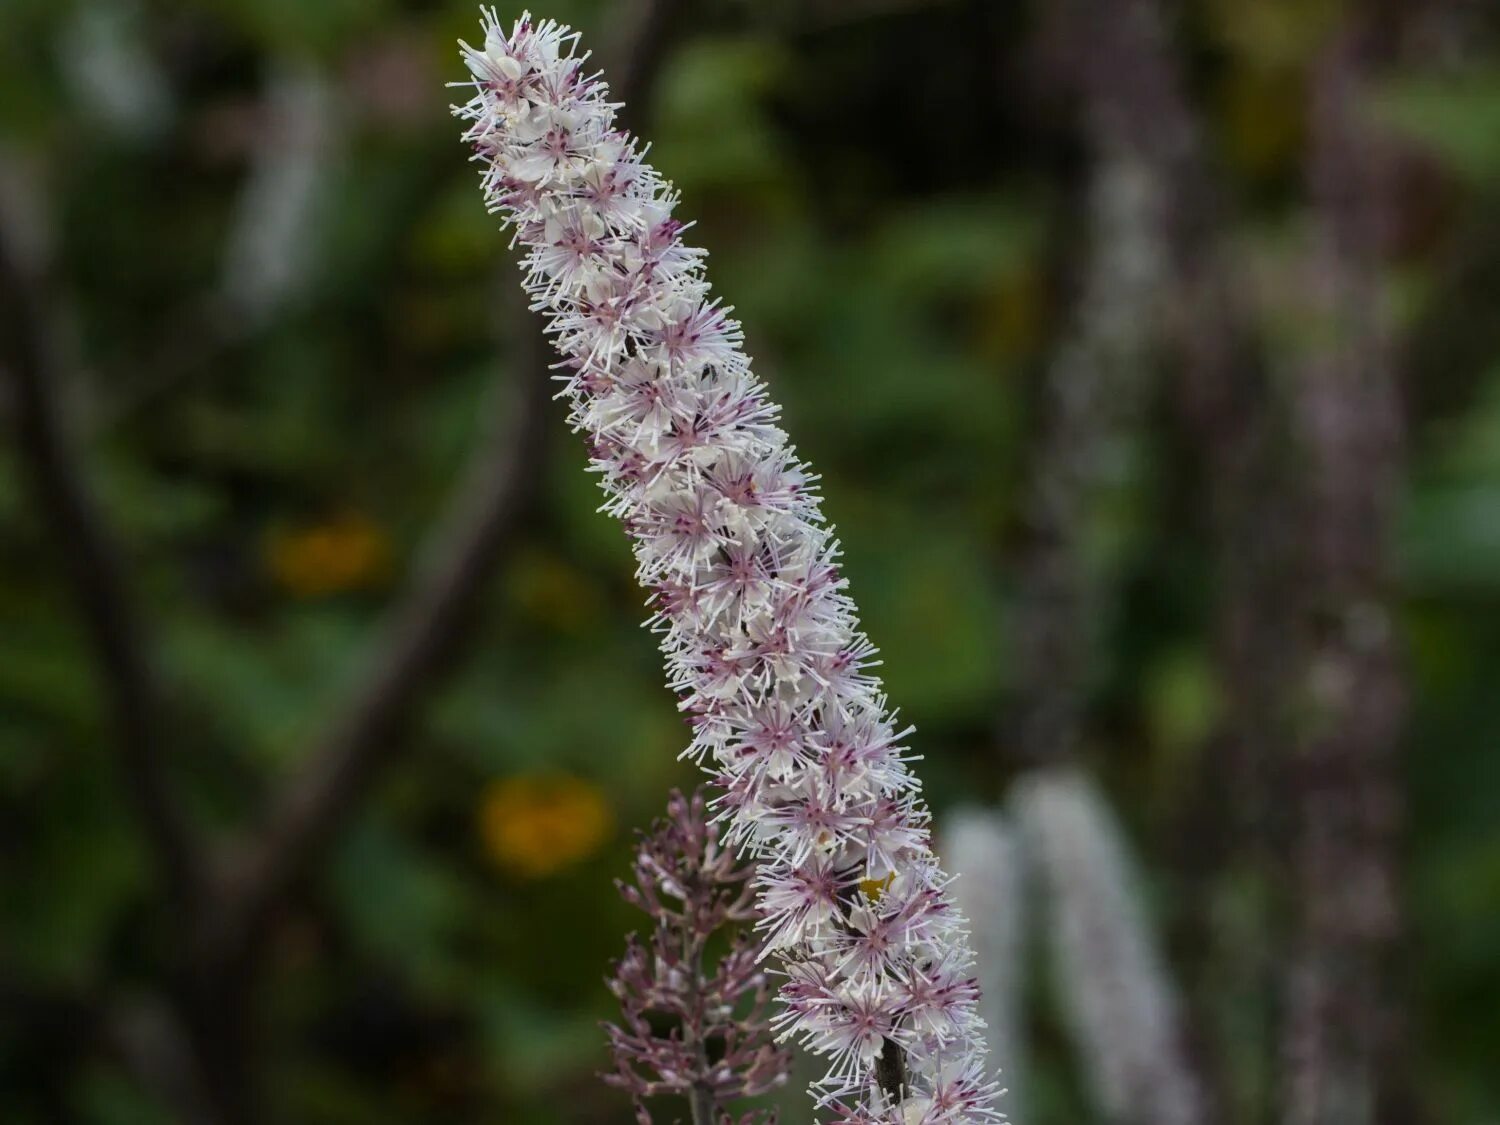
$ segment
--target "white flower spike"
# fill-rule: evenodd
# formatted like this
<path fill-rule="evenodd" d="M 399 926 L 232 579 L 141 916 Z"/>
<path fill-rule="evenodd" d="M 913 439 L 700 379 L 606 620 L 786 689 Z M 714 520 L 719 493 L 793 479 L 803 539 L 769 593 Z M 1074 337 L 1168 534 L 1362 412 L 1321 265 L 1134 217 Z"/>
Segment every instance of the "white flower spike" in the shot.
<path fill-rule="evenodd" d="M 997 1121 L 966 932 L 930 847 L 929 817 L 895 718 L 873 673 L 876 651 L 861 632 L 809 469 L 797 459 L 743 350 L 740 326 L 710 294 L 703 251 L 683 245 L 674 194 L 616 121 L 605 83 L 586 72 L 572 30 L 523 16 L 507 34 L 488 9 L 483 48 L 462 45 L 474 95 L 454 112 L 467 122 L 489 210 L 502 216 L 525 251 L 525 286 L 562 356 L 564 390 L 607 499 L 602 509 L 621 520 L 634 541 L 639 581 L 649 590 L 670 684 L 696 732 L 686 752 L 713 774 L 726 839 L 759 859 L 758 897 L 768 946 L 783 963 L 777 1028 L 831 1063 L 812 1093 L 839 1121 L 940 1125 Z"/>

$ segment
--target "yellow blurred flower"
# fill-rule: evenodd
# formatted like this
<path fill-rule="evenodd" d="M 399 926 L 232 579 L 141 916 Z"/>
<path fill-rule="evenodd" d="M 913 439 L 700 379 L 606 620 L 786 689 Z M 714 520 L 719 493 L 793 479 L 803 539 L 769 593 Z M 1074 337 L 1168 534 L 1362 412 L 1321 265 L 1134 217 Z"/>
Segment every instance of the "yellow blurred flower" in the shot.
<path fill-rule="evenodd" d="M 545 878 L 596 853 L 613 829 L 613 817 L 602 790 L 590 781 L 567 775 L 530 775 L 498 779 L 488 785 L 482 797 L 477 826 L 487 853 L 497 864 L 524 877 Z"/>
<path fill-rule="evenodd" d="M 1307 68 L 1326 45 L 1346 13 L 1344 0 L 1259 0 L 1248 4 L 1240 0 L 1209 0 L 1210 15 L 1206 28 L 1237 60 L 1261 68 L 1295 71 Z"/>
<path fill-rule="evenodd" d="M 1227 153 L 1237 169 L 1253 176 L 1271 176 L 1296 168 L 1305 144 L 1306 114 L 1306 89 L 1301 72 L 1240 67 L 1231 71 L 1225 80 L 1222 93 L 1222 112 Z"/>
<path fill-rule="evenodd" d="M 1210 0 L 1207 30 L 1227 52 L 1217 95 L 1225 153 L 1236 169 L 1256 178 L 1294 173 L 1299 166 L 1305 144 L 1307 106 L 1307 76 L 1343 21 L 1347 5 L 1341 0 Z"/>
<path fill-rule="evenodd" d="M 266 565 L 273 579 L 282 587 L 298 597 L 312 598 L 376 585 L 387 576 L 390 564 L 390 544 L 385 532 L 369 518 L 354 512 L 347 512 L 315 525 L 275 529 L 267 537 L 265 549 Z"/>

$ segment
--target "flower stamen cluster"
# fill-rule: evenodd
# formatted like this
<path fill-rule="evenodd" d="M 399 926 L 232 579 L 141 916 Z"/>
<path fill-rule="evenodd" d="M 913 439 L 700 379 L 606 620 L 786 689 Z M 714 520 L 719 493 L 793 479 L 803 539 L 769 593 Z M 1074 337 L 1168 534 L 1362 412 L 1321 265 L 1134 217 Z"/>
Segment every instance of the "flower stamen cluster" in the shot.
<path fill-rule="evenodd" d="M 525 286 L 563 358 L 559 377 L 606 497 L 603 510 L 620 519 L 633 539 L 640 583 L 649 591 L 670 684 L 694 731 L 687 753 L 712 773 L 726 845 L 755 855 L 761 933 L 783 967 L 779 1031 L 829 1060 L 814 1095 L 849 1120 L 931 1125 L 995 1120 L 966 934 L 930 845 L 929 818 L 898 722 L 874 673 L 876 651 L 861 630 L 839 566 L 840 546 L 821 512 L 815 477 L 795 455 L 763 384 L 752 374 L 739 326 L 709 290 L 703 251 L 684 245 L 675 195 L 616 121 L 605 83 L 588 72 L 568 28 L 523 17 L 508 33 L 489 10 L 483 47 L 463 47 L 474 96 L 461 108 L 490 210 L 502 216 L 524 250 Z"/>

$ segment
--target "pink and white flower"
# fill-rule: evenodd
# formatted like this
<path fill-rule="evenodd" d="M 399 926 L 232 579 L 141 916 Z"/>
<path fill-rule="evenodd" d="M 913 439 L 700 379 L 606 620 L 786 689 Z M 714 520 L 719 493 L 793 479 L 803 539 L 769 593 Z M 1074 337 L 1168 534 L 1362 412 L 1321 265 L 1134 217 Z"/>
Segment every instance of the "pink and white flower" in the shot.
<path fill-rule="evenodd" d="M 694 731 L 686 753 L 709 769 L 722 794 L 715 802 L 728 845 L 751 850 L 759 862 L 756 890 L 765 946 L 781 960 L 779 1031 L 830 1061 L 814 1095 L 846 1121 L 954 1123 L 996 1121 L 967 935 L 930 847 L 927 813 L 900 729 L 873 673 L 877 652 L 862 632 L 838 564 L 840 547 L 822 513 L 814 476 L 791 448 L 763 384 L 752 374 L 739 325 L 710 292 L 703 251 L 684 245 L 673 192 L 616 122 L 607 86 L 587 70 L 570 29 L 524 16 L 507 33 L 490 10 L 482 49 L 463 45 L 474 96 L 455 111 L 466 123 L 488 206 L 511 226 L 524 253 L 524 284 L 562 356 L 558 377 L 606 498 L 601 509 L 621 520 L 634 541 L 638 580 L 649 591 L 669 681 Z"/>

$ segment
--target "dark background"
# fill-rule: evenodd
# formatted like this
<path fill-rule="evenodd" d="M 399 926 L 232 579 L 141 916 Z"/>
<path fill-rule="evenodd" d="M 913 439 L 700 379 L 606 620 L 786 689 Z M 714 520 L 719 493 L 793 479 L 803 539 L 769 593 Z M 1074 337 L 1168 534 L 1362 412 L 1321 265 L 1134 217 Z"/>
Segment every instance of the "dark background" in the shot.
<path fill-rule="evenodd" d="M 1500 1117 L 1500 60 L 1494 6 L 1458 2 L 841 0 L 618 4 L 558 1 L 537 11 L 575 24 L 611 70 L 699 242 L 842 532 L 850 579 L 939 816 L 961 800 L 1003 806 L 1021 775 L 1066 766 L 1098 779 L 1143 873 L 1138 892 L 1164 949 L 1181 1041 L 1216 1122 L 1491 1122 Z M 0 1120 L 7 1122 L 626 1122 L 626 1099 L 601 1085 L 605 970 L 635 920 L 610 887 L 670 786 L 693 780 L 621 531 L 605 518 L 560 404 L 544 401 L 539 327 L 519 304 L 507 241 L 484 211 L 443 83 L 465 77 L 453 40 L 480 36 L 473 5 L 429 0 L 0 1 L 0 393 Z M 1037 891 L 1011 908 L 1034 938 L 1021 974 L 1023 1124 L 1105 1119 L 1045 965 L 1054 938 Z M 1307 1026 L 1355 1063 L 1369 1107 L 1295 1115 Z M 1324 980 L 1326 1004 L 1298 1007 L 1307 979 Z"/>

